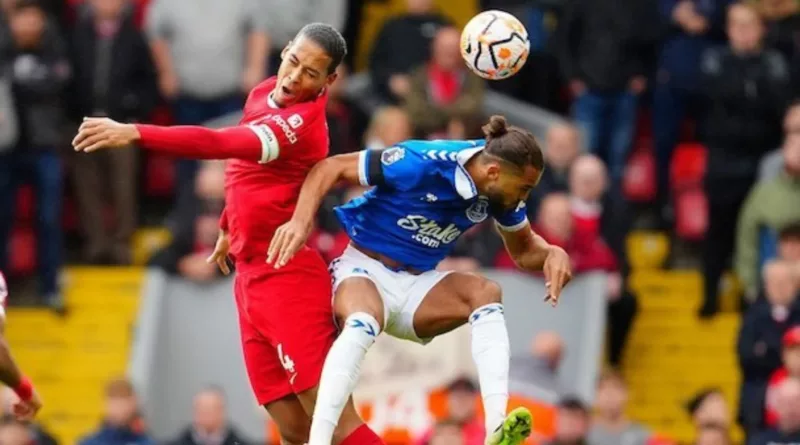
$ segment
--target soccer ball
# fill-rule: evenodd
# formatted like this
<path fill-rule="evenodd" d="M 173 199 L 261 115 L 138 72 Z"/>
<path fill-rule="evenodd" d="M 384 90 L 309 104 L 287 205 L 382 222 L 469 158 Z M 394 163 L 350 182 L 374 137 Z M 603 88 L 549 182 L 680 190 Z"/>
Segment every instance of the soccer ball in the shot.
<path fill-rule="evenodd" d="M 510 14 L 502 11 L 490 10 L 481 13 L 472 18 L 463 29 L 461 37 L 461 53 L 467 65 L 474 73 L 483 78 L 493 80 L 501 80 L 512 76 L 518 72 L 524 64 L 528 57 L 530 46 L 527 30 L 517 18 Z"/>

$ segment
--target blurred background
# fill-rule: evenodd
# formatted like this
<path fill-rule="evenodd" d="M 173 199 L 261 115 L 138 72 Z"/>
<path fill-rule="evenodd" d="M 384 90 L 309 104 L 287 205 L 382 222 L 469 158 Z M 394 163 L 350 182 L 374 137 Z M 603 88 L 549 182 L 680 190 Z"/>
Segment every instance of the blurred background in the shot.
<path fill-rule="evenodd" d="M 280 50 L 304 24 L 321 20 L 341 29 L 352 49 L 329 96 L 330 154 L 386 147 L 408 138 L 466 138 L 479 136 L 480 123 L 496 112 L 536 134 L 545 149 L 547 168 L 527 207 L 536 232 L 569 251 L 578 275 L 555 310 L 542 303 L 544 289 L 540 277 L 516 272 L 491 224 L 479 225 L 464 235 L 440 268 L 482 271 L 503 285 L 512 347 L 512 404 L 528 406 L 535 414 L 533 443 L 608 445 L 660 444 L 800 443 L 800 101 L 800 2 L 783 0 L 399 0 L 1 0 L 0 27 L 0 267 L 10 279 L 8 342 L 46 402 L 38 422 L 27 426 L 5 419 L 0 425 L 0 444 L 278 444 L 272 425 L 249 391 L 240 351 L 230 282 L 203 261 L 214 245 L 223 194 L 224 163 L 173 159 L 130 148 L 86 157 L 71 152 L 69 142 L 83 115 L 162 124 L 236 125 L 246 92 L 278 68 Z M 461 329 L 424 347 L 383 337 L 369 355 L 356 397 L 364 415 L 391 445 L 478 445 L 484 436 L 466 330 Z M 511 79 L 488 83 L 467 72 L 459 56 L 459 30 L 475 13 L 489 8 L 510 11 L 528 26 L 532 52 L 523 70 Z M 364 191 L 349 187 L 334 191 L 326 200 L 310 243 L 330 261 L 348 243 L 330 209 Z M 2 408 L 7 413 L 12 394 L 3 393 Z"/>

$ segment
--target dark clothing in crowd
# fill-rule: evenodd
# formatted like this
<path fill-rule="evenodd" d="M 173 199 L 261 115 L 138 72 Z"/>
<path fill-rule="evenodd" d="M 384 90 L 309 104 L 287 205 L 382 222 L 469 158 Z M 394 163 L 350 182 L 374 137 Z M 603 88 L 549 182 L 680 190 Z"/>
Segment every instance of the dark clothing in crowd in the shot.
<path fill-rule="evenodd" d="M 408 74 L 417 67 L 427 62 L 430 56 L 430 49 L 434 36 L 440 28 L 450 23 L 446 18 L 438 14 L 426 14 L 424 15 L 405 15 L 391 19 L 384 24 L 374 44 L 369 62 L 370 72 L 375 91 L 386 99 L 395 99 L 389 88 L 389 78 L 395 74 Z"/>

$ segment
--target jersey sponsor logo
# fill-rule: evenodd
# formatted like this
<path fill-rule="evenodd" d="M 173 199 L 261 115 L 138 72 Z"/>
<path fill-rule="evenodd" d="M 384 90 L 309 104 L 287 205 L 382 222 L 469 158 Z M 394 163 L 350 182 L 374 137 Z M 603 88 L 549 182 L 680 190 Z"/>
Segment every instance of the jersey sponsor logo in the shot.
<path fill-rule="evenodd" d="M 413 232 L 412 237 L 413 240 L 425 246 L 433 248 L 437 248 L 444 244 L 450 244 L 460 236 L 462 232 L 452 223 L 445 227 L 441 227 L 438 222 L 421 215 L 409 215 L 397 221 L 397 225 L 406 230 Z"/>
<path fill-rule="evenodd" d="M 271 118 L 281 129 L 288 140 L 291 144 L 295 144 L 297 141 L 297 136 L 296 134 L 282 117 L 278 115 L 271 116 Z"/>
<path fill-rule="evenodd" d="M 385 150 L 381 156 L 381 161 L 384 165 L 388 166 L 404 158 L 405 154 L 404 148 L 400 147 L 394 147 Z"/>
<path fill-rule="evenodd" d="M 288 123 L 291 128 L 296 129 L 300 127 L 303 123 L 303 121 L 302 117 L 298 114 L 293 114 L 287 119 Z"/>
<path fill-rule="evenodd" d="M 488 216 L 488 200 L 481 198 L 469 206 L 466 211 L 466 215 L 469 220 L 476 224 L 481 222 L 485 220 Z"/>

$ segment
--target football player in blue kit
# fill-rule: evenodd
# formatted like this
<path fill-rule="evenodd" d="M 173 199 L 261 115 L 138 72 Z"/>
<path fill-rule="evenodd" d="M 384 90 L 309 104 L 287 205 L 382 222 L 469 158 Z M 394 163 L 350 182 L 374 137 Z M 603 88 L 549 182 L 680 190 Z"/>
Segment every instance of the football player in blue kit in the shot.
<path fill-rule="evenodd" d="M 334 312 L 341 331 L 325 360 L 308 445 L 331 445 L 338 418 L 359 377 L 360 363 L 382 330 L 395 337 L 425 344 L 435 337 L 468 323 L 471 327 L 471 350 L 477 369 L 485 415 L 486 445 L 513 445 L 522 443 L 531 431 L 531 415 L 522 407 L 507 413 L 508 393 L 509 343 L 499 285 L 479 275 L 435 270 L 438 263 L 446 257 L 459 236 L 473 226 L 493 216 L 511 256 L 521 269 L 545 273 L 547 293 L 545 300 L 555 305 L 563 287 L 571 278 L 570 260 L 563 249 L 549 244 L 531 230 L 523 205 L 540 178 L 544 166 L 542 151 L 531 133 L 506 124 L 504 117 L 494 115 L 484 129 L 486 140 L 462 141 L 408 141 L 383 150 L 370 150 L 331 157 L 315 166 L 305 179 L 292 220 L 277 229 L 266 259 L 280 269 L 305 243 L 324 195 L 340 180 L 373 187 L 363 195 L 336 209 L 336 213 L 351 241 L 343 255 L 330 264 L 334 290 Z"/>

